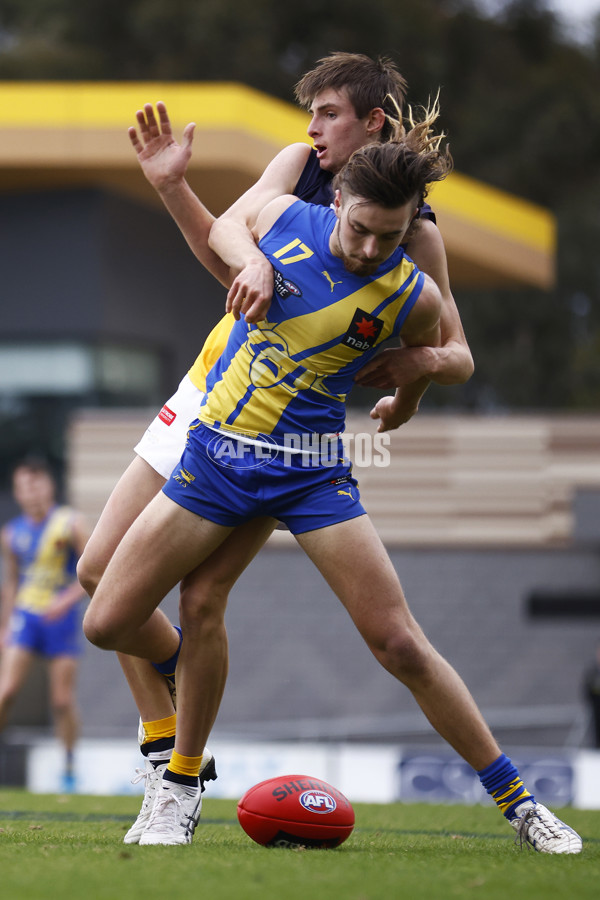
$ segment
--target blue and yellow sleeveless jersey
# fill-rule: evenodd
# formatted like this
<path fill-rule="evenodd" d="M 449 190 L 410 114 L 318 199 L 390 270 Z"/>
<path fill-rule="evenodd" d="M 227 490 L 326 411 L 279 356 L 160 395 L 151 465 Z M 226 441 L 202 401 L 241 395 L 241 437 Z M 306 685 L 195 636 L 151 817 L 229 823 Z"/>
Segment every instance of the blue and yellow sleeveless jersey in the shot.
<path fill-rule="evenodd" d="M 321 169 L 316 150 L 312 149 L 293 193 L 300 199 L 312 203 L 328 207 L 332 204 L 334 195 L 332 186 L 333 174 Z M 206 376 L 215 361 L 222 353 L 231 329 L 235 320 L 232 314 L 226 314 L 213 329 L 209 334 L 200 353 L 188 372 L 188 376 L 196 387 L 203 392 L 206 390 Z M 434 212 L 428 204 L 424 203 L 419 212 L 419 217 L 429 219 L 435 223 L 436 219 Z"/>
<path fill-rule="evenodd" d="M 19 582 L 15 608 L 41 614 L 48 608 L 55 594 L 72 582 L 76 576 L 77 557 L 72 544 L 72 530 L 73 510 L 67 507 L 55 507 L 42 522 L 36 522 L 23 514 L 7 523 L 8 546 L 18 561 Z"/>
<path fill-rule="evenodd" d="M 248 326 L 242 318 L 234 324 L 223 353 L 207 374 L 207 394 L 198 419 L 208 426 L 253 437 L 268 435 L 278 443 L 288 444 L 285 436 L 310 433 L 333 434 L 343 431 L 346 398 L 353 385 L 354 376 L 386 339 L 397 336 L 422 289 L 424 276 L 400 248 L 369 278 L 352 275 L 329 249 L 329 239 L 336 222 L 334 211 L 298 200 L 286 210 L 258 245 L 275 268 L 275 291 L 267 320 Z"/>

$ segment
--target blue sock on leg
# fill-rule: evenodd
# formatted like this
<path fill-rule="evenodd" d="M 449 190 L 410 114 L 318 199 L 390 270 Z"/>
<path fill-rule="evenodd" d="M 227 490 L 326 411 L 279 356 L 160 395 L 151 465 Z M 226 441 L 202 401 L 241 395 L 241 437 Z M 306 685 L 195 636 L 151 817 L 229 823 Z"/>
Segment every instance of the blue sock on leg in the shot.
<path fill-rule="evenodd" d="M 535 802 L 535 798 L 525 787 L 517 769 L 505 754 L 501 754 L 495 762 L 477 773 L 483 786 L 506 818 L 510 820 L 515 817 L 515 810 L 518 805 L 525 801 Z"/>

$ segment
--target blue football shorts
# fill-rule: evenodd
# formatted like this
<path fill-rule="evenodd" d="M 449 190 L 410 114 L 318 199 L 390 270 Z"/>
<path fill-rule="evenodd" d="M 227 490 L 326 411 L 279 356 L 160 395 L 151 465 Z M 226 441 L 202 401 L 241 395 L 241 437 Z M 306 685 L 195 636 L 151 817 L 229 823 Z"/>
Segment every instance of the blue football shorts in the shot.
<path fill-rule="evenodd" d="M 10 635 L 10 644 L 21 647 L 48 658 L 63 656 L 78 656 L 81 652 L 81 617 L 79 608 L 77 604 L 58 620 L 48 621 L 40 614 L 21 609 L 15 609 L 11 618 Z"/>
<path fill-rule="evenodd" d="M 189 431 L 186 449 L 163 489 L 164 493 L 177 504 L 200 516 L 218 524 L 235 527 L 256 517 L 270 516 L 284 523 L 293 534 L 300 534 L 352 519 L 365 514 L 356 480 L 351 476 L 351 463 L 346 459 L 333 458 L 331 465 L 314 464 L 314 458 L 301 453 L 286 452 L 276 445 L 253 445 L 195 422 Z"/>

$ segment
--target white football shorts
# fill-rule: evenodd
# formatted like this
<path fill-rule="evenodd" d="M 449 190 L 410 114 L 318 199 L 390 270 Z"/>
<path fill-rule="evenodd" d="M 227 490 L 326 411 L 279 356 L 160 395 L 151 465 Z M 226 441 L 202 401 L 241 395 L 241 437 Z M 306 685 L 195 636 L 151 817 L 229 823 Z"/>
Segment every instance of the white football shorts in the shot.
<path fill-rule="evenodd" d="M 180 459 L 184 449 L 189 425 L 198 416 L 201 404 L 205 394 L 197 388 L 186 373 L 176 392 L 163 406 L 133 450 L 167 480 Z"/>

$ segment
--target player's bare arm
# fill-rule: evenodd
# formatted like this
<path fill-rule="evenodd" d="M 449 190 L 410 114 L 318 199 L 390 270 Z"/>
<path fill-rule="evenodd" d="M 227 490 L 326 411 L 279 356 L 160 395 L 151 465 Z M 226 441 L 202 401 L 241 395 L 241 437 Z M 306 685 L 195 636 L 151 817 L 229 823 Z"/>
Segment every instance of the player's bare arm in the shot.
<path fill-rule="evenodd" d="M 417 303 L 407 318 L 401 333 L 401 337 L 407 349 L 412 348 L 419 350 L 438 349 L 441 339 L 440 316 L 443 305 L 441 293 L 437 285 L 429 276 L 425 276 L 425 282 Z M 370 412 L 371 418 L 379 420 L 378 433 L 394 429 L 406 423 L 418 411 L 420 400 L 432 380 L 426 375 L 417 378 L 397 388 L 394 396 L 381 398 Z"/>
<path fill-rule="evenodd" d="M 464 383 L 471 377 L 474 368 L 472 356 L 467 343 L 458 311 L 450 288 L 446 255 L 442 237 L 436 225 L 428 220 L 423 220 L 407 247 L 408 254 L 416 263 L 421 270 L 431 276 L 440 289 L 442 300 L 440 321 L 441 331 L 441 346 L 437 348 L 429 347 L 392 348 L 385 350 L 363 368 L 356 377 L 357 384 L 372 387 L 389 388 L 408 383 L 418 377 L 425 376 L 435 383 L 447 385 Z"/>
<path fill-rule="evenodd" d="M 215 218 L 192 191 L 185 177 L 192 151 L 192 145 L 195 123 L 189 123 L 184 130 L 181 145 L 175 140 L 165 104 L 159 101 L 156 105 L 156 115 L 151 103 L 136 112 L 137 126 L 129 128 L 128 134 L 139 163 L 146 178 L 158 193 L 183 235 L 194 254 L 210 273 L 228 288 L 232 279 L 228 268 L 216 253 L 211 250 L 208 244 L 208 237 Z"/>
<path fill-rule="evenodd" d="M 264 282 L 262 301 L 252 311 L 250 322 L 259 321 L 269 307 L 273 293 L 273 273 L 270 264 L 256 247 L 253 231 L 259 214 L 271 201 L 290 194 L 294 191 L 310 153 L 309 144 L 291 144 L 283 148 L 269 164 L 257 182 L 218 218 L 212 228 L 209 239 L 210 246 L 229 266 L 235 273 L 239 273 L 247 264 L 248 254 L 252 255 L 258 268 L 262 267 L 262 275 Z M 227 311 L 239 317 L 240 310 L 236 308 L 231 309 L 228 304 Z M 240 311 L 247 314 L 250 304 Z"/>
<path fill-rule="evenodd" d="M 85 593 L 76 579 L 54 595 L 48 607 L 42 615 L 42 618 L 47 621 L 56 621 L 61 618 L 74 606 L 85 597 Z"/>
<path fill-rule="evenodd" d="M 218 238 L 220 224 L 227 224 L 226 240 L 230 242 L 236 233 L 243 243 L 253 239 L 251 233 L 255 226 L 260 213 L 272 200 L 285 195 L 291 195 L 295 189 L 310 154 L 309 144 L 294 143 L 281 150 L 268 165 L 256 183 L 250 188 L 227 210 L 217 220 L 216 226 L 212 230 L 210 243 L 212 247 Z M 235 248 L 227 247 L 228 255 L 235 255 Z"/>
<path fill-rule="evenodd" d="M 263 319 L 271 303 L 273 292 L 273 271 L 271 265 L 257 245 L 257 241 L 266 234 L 288 206 L 295 202 L 297 198 L 288 194 L 271 200 L 259 213 L 253 230 L 246 229 L 248 237 L 236 243 L 235 249 L 231 250 L 228 238 L 230 234 L 234 236 L 238 230 L 238 223 L 231 218 L 222 217 L 214 226 L 218 231 L 214 243 L 219 253 L 223 252 L 226 263 L 232 267 L 240 270 L 228 292 L 226 308 L 228 312 L 232 312 L 237 320 L 242 312 L 247 322 L 254 323 Z"/>

